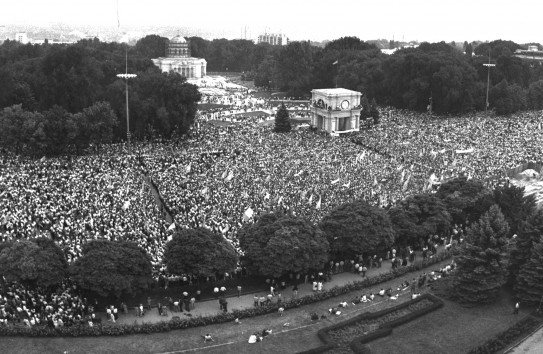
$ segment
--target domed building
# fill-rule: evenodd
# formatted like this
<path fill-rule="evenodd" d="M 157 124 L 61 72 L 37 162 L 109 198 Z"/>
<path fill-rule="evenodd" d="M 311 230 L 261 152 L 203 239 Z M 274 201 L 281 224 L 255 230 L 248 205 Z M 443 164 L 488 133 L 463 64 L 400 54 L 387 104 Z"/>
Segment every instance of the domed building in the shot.
<path fill-rule="evenodd" d="M 178 73 L 188 79 L 197 79 L 206 76 L 207 63 L 205 59 L 191 57 L 190 48 L 189 43 L 182 37 L 179 35 L 169 40 L 166 51 L 166 57 L 160 57 L 156 59 L 152 59 L 153 63 L 163 72 L 168 72 L 173 71 Z"/>

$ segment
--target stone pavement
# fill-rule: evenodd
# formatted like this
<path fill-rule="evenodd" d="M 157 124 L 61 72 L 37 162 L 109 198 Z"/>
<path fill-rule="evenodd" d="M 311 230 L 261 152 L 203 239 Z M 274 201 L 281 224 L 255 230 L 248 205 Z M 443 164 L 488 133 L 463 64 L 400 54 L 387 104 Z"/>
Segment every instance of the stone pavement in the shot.
<path fill-rule="evenodd" d="M 186 311 L 182 312 L 168 312 L 168 316 L 160 316 L 156 307 L 153 307 L 150 311 L 146 310 L 144 317 L 137 317 L 135 312 L 132 308 L 127 315 L 121 312 L 118 320 L 115 322 L 124 324 L 141 323 L 151 323 L 170 320 L 173 316 L 177 316 L 182 319 L 189 318 Z M 244 309 L 254 307 L 254 295 L 267 296 L 267 290 L 255 293 L 245 294 L 239 297 L 235 296 L 226 298 L 228 305 L 228 312 L 237 309 Z M 205 300 L 195 303 L 195 309 L 190 311 L 190 316 L 206 316 L 220 314 L 219 301 L 212 298 L 212 300 Z M 323 283 L 323 290 L 329 289 L 335 286 L 342 286 L 355 281 L 361 280 L 363 276 L 350 272 L 345 272 L 332 275 L 331 281 Z M 366 277 L 372 277 L 390 271 L 392 267 L 390 260 L 384 260 L 381 268 L 374 267 L 367 270 Z M 298 285 L 298 297 L 302 297 L 313 293 L 312 284 L 308 283 L 303 283 Z M 293 286 L 288 286 L 282 293 L 283 301 L 290 299 L 293 294 L 292 290 Z M 105 313 L 96 313 L 102 318 L 105 324 L 106 318 Z M 445 248 L 441 245 L 438 249 L 438 254 Z M 416 260 L 422 259 L 421 254 L 418 252 Z M 272 301 L 277 302 L 277 296 L 275 296 Z"/>

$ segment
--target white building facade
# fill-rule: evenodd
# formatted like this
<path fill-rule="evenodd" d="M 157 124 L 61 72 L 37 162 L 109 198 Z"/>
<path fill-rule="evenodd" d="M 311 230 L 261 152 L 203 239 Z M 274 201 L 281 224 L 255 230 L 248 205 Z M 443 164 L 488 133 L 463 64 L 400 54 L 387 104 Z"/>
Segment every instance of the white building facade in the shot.
<path fill-rule="evenodd" d="M 188 79 L 199 79 L 206 76 L 207 72 L 207 63 L 205 59 L 191 57 L 189 44 L 182 36 L 176 36 L 169 41 L 166 53 L 166 57 L 160 57 L 152 60 L 155 65 L 163 72 L 169 72 L 171 71 L 176 72 Z"/>

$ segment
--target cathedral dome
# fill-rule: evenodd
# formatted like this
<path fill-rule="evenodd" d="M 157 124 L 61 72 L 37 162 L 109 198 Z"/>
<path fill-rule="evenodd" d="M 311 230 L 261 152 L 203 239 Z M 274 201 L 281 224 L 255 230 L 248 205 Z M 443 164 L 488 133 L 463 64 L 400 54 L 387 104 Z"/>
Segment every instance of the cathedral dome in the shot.
<path fill-rule="evenodd" d="M 185 39 L 182 37 L 178 35 L 178 36 L 173 37 L 170 41 L 170 43 L 187 43 Z"/>

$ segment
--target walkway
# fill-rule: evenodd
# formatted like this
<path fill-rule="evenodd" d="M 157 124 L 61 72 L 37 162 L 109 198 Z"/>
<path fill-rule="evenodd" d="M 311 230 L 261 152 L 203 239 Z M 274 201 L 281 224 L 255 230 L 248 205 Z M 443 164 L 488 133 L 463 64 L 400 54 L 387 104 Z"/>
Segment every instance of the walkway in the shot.
<path fill-rule="evenodd" d="M 180 317 L 181 319 L 188 318 L 188 312 L 173 312 L 168 311 L 168 316 L 160 316 L 156 307 L 153 307 L 151 311 L 147 311 L 144 317 L 137 317 L 134 310 L 130 310 L 128 314 L 121 314 L 116 323 L 129 324 L 136 322 L 143 323 L 141 322 L 151 323 L 169 320 L 174 316 Z M 268 291 L 262 291 L 257 293 L 244 294 L 239 297 L 230 297 L 226 298 L 228 302 L 228 312 L 236 309 L 240 310 L 254 307 L 254 295 L 267 295 Z M 208 316 L 220 313 L 219 303 L 218 300 L 213 299 L 196 302 L 195 309 L 190 311 L 190 316 Z M 323 283 L 323 290 L 332 288 L 336 286 L 341 286 L 363 279 L 360 275 L 348 272 L 333 274 L 331 281 Z M 373 277 L 387 272 L 391 270 L 391 261 L 386 259 L 383 263 L 381 268 L 375 268 L 368 269 L 366 276 Z M 298 297 L 302 297 L 313 293 L 312 288 L 312 284 L 299 284 Z M 292 286 L 288 286 L 282 294 L 283 300 L 286 301 L 292 297 Z M 438 249 L 438 254 L 444 249 L 441 245 Z M 105 313 L 98 313 L 105 320 Z M 421 257 L 419 253 L 416 258 L 420 261 Z M 272 300 L 277 302 L 277 295 Z"/>

